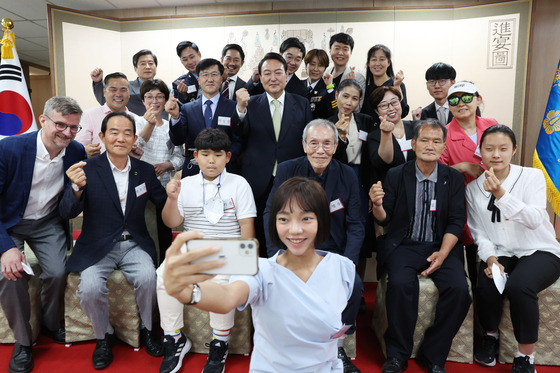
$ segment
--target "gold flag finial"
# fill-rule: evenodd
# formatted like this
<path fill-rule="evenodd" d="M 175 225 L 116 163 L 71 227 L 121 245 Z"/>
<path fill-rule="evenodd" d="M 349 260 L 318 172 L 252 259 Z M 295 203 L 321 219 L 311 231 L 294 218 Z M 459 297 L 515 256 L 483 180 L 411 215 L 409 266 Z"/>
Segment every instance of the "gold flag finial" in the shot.
<path fill-rule="evenodd" d="M 3 37 L 0 41 L 0 45 L 2 43 L 1 52 L 2 59 L 13 59 L 14 57 L 13 52 L 13 48 L 11 48 L 15 46 L 15 38 L 12 30 L 14 27 L 13 21 L 9 18 L 3 18 L 1 23 L 3 28 L 4 33 Z"/>

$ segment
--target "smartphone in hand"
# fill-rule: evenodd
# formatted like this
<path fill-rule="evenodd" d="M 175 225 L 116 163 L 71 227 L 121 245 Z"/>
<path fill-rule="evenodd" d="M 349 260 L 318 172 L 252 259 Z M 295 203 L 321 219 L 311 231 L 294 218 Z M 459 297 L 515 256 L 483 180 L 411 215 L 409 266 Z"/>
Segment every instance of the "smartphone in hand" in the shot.
<path fill-rule="evenodd" d="M 224 266 L 204 272 L 209 274 L 232 275 L 255 275 L 258 271 L 258 263 L 259 247 L 257 239 L 195 239 L 187 242 L 182 248 L 182 252 L 190 251 L 209 246 L 217 246 L 222 249 L 214 254 L 194 261 L 193 263 L 216 260 L 223 258 L 226 262 Z"/>

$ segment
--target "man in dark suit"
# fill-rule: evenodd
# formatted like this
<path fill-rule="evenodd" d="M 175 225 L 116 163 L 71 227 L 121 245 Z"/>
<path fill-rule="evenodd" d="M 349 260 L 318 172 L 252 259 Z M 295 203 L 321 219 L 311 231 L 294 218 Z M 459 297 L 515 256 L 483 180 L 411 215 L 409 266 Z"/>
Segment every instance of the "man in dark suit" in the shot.
<path fill-rule="evenodd" d="M 152 312 L 156 296 L 156 276 L 154 264 L 156 260 L 156 248 L 146 228 L 145 215 L 146 202 L 150 199 L 160 210 L 166 202 L 166 192 L 157 178 L 153 166 L 145 162 L 129 157 L 129 153 L 137 138 L 134 119 L 124 112 L 115 112 L 106 116 L 102 124 L 100 137 L 106 148 L 105 153 L 73 165 L 66 171 L 71 183 L 67 184 L 60 205 L 60 212 L 63 217 L 73 218 L 83 211 L 84 218 L 82 232 L 66 265 L 69 272 L 81 272 L 77 295 L 84 313 L 90 318 L 97 340 L 97 344 L 93 353 L 93 364 L 96 369 L 103 369 L 113 361 L 112 349 L 114 342 L 114 331 L 109 321 L 107 278 L 117 268 L 121 269 L 128 282 L 134 286 L 141 322 L 140 340 L 145 344 L 147 353 L 153 356 L 162 356 L 162 343 L 153 338 L 152 325 Z"/>
<path fill-rule="evenodd" d="M 33 250 L 42 268 L 41 279 L 43 283 L 41 293 L 44 329 L 58 343 L 65 344 L 65 332 L 60 323 L 63 310 L 62 303 L 66 281 L 65 263 L 67 250 L 69 246 L 67 221 L 63 220 L 58 213 L 58 201 L 67 180 L 64 171 L 73 164 L 87 157 L 83 146 L 73 139 L 78 131 L 82 110 L 76 101 L 68 97 L 53 97 L 46 102 L 43 113 L 38 117 L 43 129 L 36 132 L 5 138 L 0 141 L 0 257 L 2 276 L 0 280 L 0 303 L 17 342 L 8 368 L 12 372 L 29 372 L 34 367 L 31 348 L 32 334 L 30 323 L 30 301 L 28 293 L 28 281 L 30 277 L 22 265 L 27 263 L 24 253 L 24 241 Z"/>
<path fill-rule="evenodd" d="M 181 76 L 172 82 L 173 94 L 182 106 L 182 104 L 194 101 L 200 96 L 199 88 L 200 89 L 197 78 L 196 68 L 201 58 L 201 54 L 198 45 L 189 41 L 181 41 L 176 48 L 176 52 L 183 65 L 188 71 L 188 73 Z"/>
<path fill-rule="evenodd" d="M 265 55 L 258 67 L 265 93 L 250 97 L 246 89 L 238 90 L 236 113 L 241 122 L 234 127 L 234 131 L 243 139 L 243 148 L 245 153 L 242 162 L 241 175 L 248 181 L 252 188 L 257 208 L 256 231 L 256 236 L 260 243 L 261 256 L 266 257 L 266 248 L 262 218 L 268 196 L 271 190 L 278 163 L 304 155 L 301 145 L 301 135 L 306 124 L 313 119 L 308 100 L 301 96 L 285 92 L 287 76 L 287 63 L 281 55 L 272 52 Z"/>
<path fill-rule="evenodd" d="M 224 73 L 224 67 L 217 59 L 201 59 L 196 68 L 197 77 L 202 93 L 201 97 L 195 101 L 187 103 L 179 108 L 177 99 L 171 98 L 166 105 L 166 110 L 171 114 L 170 129 L 170 137 L 173 144 L 179 146 L 185 144 L 186 157 L 182 172 L 183 177 L 198 174 L 199 168 L 194 159 L 193 153 L 195 149 L 194 142 L 199 133 L 206 128 L 217 128 L 226 132 L 230 138 L 232 145 L 231 150 L 232 156 L 227 168 L 228 172 L 238 173 L 237 160 L 241 151 L 241 138 L 231 131 L 236 120 L 235 111 L 236 103 L 220 94 L 220 90 L 222 83 L 222 77 Z"/>
<path fill-rule="evenodd" d="M 429 373 L 445 373 L 444 366 L 453 339 L 468 311 L 471 301 L 463 263 L 463 248 L 459 239 L 465 222 L 464 193 L 464 180 L 460 172 L 437 162 L 445 147 L 446 129 L 438 120 L 429 119 L 418 124 L 411 144 L 416 154 L 416 159 L 389 170 L 383 186 L 379 182 L 370 189 L 370 197 L 373 202 L 373 213 L 376 220 L 383 226 L 391 222 L 386 238 L 378 247 L 377 257 L 380 274 L 386 272 L 388 276 L 386 300 L 388 326 L 385 336 L 387 359 L 381 370 L 385 373 L 401 373 L 407 366 L 407 361 L 412 352 L 414 331 L 417 318 L 418 300 L 418 274 L 431 277 L 440 293 L 434 323 L 425 333 L 420 354 L 427 363 Z"/>
<path fill-rule="evenodd" d="M 237 44 L 227 44 L 222 51 L 221 61 L 225 69 L 224 80 L 220 91 L 222 95 L 229 99 L 234 100 L 236 99 L 235 92 L 244 87 L 247 83 L 238 76 L 239 71 L 244 64 L 245 54 L 241 46 Z"/>
<path fill-rule="evenodd" d="M 280 46 L 279 52 L 287 63 L 287 82 L 285 88 L 287 92 L 305 97 L 307 97 L 307 90 L 304 81 L 298 78 L 295 74 L 298 70 L 306 53 L 305 45 L 298 39 L 294 37 L 290 37 L 283 42 Z M 260 72 L 258 68 L 254 70 L 253 75 L 246 85 L 246 87 L 250 95 L 262 94 L 265 90 L 261 80 Z"/>

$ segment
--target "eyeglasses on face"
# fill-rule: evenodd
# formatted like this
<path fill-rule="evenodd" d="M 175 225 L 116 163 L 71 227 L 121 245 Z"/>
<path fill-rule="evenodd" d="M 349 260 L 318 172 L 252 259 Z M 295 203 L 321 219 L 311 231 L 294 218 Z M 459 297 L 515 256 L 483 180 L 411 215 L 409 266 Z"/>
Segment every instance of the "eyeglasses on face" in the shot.
<path fill-rule="evenodd" d="M 322 147 L 324 151 L 328 151 L 332 150 L 334 146 L 334 142 L 330 141 L 321 142 L 313 140 L 309 142 L 305 141 L 310 150 L 315 151 L 321 146 Z"/>
<path fill-rule="evenodd" d="M 381 110 L 387 110 L 391 105 L 393 108 L 397 108 L 400 104 L 400 102 L 397 98 L 394 99 L 387 103 L 388 102 L 383 102 L 378 105 L 377 108 Z"/>
<path fill-rule="evenodd" d="M 442 86 L 446 84 L 451 79 L 438 79 L 436 80 L 428 80 L 427 83 L 428 86 L 433 87 L 437 84 L 436 83 L 440 86 Z"/>
<path fill-rule="evenodd" d="M 215 71 L 210 73 L 208 72 L 201 72 L 199 76 L 206 79 L 210 77 L 215 78 L 217 78 L 222 75 L 218 72 Z"/>
<path fill-rule="evenodd" d="M 460 96 L 453 96 L 448 98 L 448 102 L 450 106 L 457 106 L 461 100 L 463 103 L 468 104 L 472 102 L 475 95 L 475 94 L 470 93 L 466 93 Z"/>
<path fill-rule="evenodd" d="M 151 100 L 163 101 L 165 100 L 165 96 L 163 95 L 158 95 L 154 96 L 150 95 L 145 95 L 144 98 L 145 101 L 153 101 Z"/>
<path fill-rule="evenodd" d="M 57 130 L 62 132 L 69 128 L 71 133 L 74 134 L 78 133 L 82 128 L 80 125 L 67 125 L 66 123 L 54 121 L 50 117 L 45 114 L 44 114 L 47 119 L 48 119 L 55 124 L 55 127 Z"/>

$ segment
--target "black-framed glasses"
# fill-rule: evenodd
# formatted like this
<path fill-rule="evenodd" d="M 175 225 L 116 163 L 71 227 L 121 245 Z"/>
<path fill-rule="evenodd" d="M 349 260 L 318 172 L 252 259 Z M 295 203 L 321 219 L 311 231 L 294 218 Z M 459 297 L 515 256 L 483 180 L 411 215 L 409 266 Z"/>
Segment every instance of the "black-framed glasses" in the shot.
<path fill-rule="evenodd" d="M 55 128 L 59 131 L 64 131 L 68 128 L 70 128 L 70 132 L 74 134 L 78 133 L 82 128 L 80 125 L 67 125 L 66 123 L 54 121 L 50 117 L 45 114 L 44 114 L 47 119 L 48 119 L 55 124 Z"/>
<path fill-rule="evenodd" d="M 475 94 L 470 93 L 466 93 L 460 96 L 455 96 L 448 98 L 448 102 L 450 106 L 457 106 L 459 103 L 461 101 L 467 104 L 472 103 L 474 96 L 475 98 Z"/>
<path fill-rule="evenodd" d="M 400 102 L 399 100 L 395 98 L 389 102 L 383 102 L 378 105 L 377 108 L 381 110 L 387 110 L 391 105 L 393 108 L 397 108 L 400 104 Z"/>
<path fill-rule="evenodd" d="M 436 82 L 440 87 L 446 84 L 451 79 L 440 79 L 434 80 L 432 79 L 427 81 L 427 85 L 432 87 L 436 85 Z"/>

